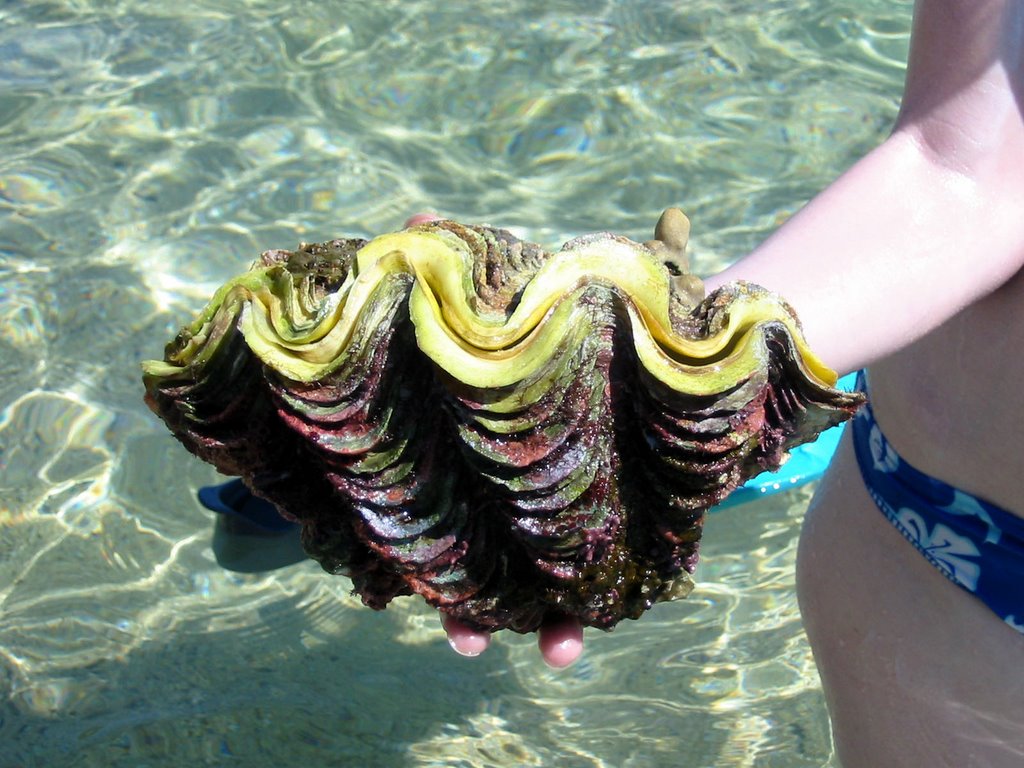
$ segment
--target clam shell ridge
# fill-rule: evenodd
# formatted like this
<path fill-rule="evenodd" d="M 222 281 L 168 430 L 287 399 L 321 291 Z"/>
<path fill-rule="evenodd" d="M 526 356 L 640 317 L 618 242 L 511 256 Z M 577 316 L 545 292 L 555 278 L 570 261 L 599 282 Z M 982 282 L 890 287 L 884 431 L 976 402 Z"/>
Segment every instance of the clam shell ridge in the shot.
<path fill-rule="evenodd" d="M 346 239 L 263 254 L 250 271 L 223 285 L 203 312 L 167 346 L 164 360 L 143 363 L 147 402 L 188 449 L 226 474 L 235 475 L 301 525 L 304 548 L 329 572 L 348 575 L 366 605 L 383 609 L 394 596 L 417 593 L 445 612 L 479 629 L 534 631 L 549 614 L 575 615 L 583 624 L 608 629 L 624 618 L 636 618 L 657 601 L 687 594 L 705 512 L 752 475 L 779 467 L 789 449 L 852 415 L 863 398 L 832 389 L 836 376 L 808 350 L 793 310 L 778 297 L 752 284 L 733 283 L 704 298 L 700 281 L 687 273 L 678 236 L 640 244 L 607 233 L 577 238 L 551 254 L 500 229 L 440 221 L 367 240 Z"/>

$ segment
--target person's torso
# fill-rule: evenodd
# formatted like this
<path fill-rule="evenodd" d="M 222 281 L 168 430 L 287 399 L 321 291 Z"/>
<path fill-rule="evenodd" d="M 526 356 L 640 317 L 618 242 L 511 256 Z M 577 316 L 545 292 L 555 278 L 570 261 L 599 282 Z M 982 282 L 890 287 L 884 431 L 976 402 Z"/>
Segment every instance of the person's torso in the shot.
<path fill-rule="evenodd" d="M 869 368 L 869 384 L 873 407 L 880 426 L 897 452 L 918 469 L 1024 517 L 1024 270 L 997 291 L 971 307 L 907 349 Z"/>

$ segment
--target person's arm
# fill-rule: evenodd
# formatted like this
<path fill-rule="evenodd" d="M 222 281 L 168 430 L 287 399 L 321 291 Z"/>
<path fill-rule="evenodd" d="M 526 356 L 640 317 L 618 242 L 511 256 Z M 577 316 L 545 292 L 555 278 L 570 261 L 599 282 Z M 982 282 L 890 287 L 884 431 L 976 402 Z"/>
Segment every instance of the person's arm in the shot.
<path fill-rule="evenodd" d="M 916 6 L 908 75 L 900 115 L 892 135 L 833 183 L 746 258 L 705 281 L 708 291 L 732 280 L 748 280 L 777 292 L 792 304 L 801 318 L 810 347 L 840 373 L 851 371 L 911 343 L 1011 277 L 1024 266 L 1024 0 L 919 0 Z M 538 636 L 541 655 L 552 666 L 564 666 L 583 653 L 582 630 L 577 622 L 563 622 Z M 488 638 L 456 622 L 445 622 L 451 644 L 475 655 L 486 647 Z"/>
<path fill-rule="evenodd" d="M 705 281 L 709 290 L 736 279 L 757 283 L 784 296 L 797 310 L 811 348 L 840 373 L 851 371 L 909 344 L 1010 278 L 1024 265 L 1024 4 L 1020 0 L 923 0 L 917 4 L 905 93 L 894 134 L 815 198 L 748 257 Z"/>

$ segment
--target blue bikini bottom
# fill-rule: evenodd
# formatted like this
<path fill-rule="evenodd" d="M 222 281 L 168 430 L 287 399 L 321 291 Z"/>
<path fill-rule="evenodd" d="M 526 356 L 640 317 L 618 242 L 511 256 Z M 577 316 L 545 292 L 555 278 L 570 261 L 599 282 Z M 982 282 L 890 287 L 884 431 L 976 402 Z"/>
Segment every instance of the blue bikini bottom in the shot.
<path fill-rule="evenodd" d="M 1011 627 L 1024 634 L 1024 519 L 986 501 L 947 484 L 918 470 L 899 457 L 881 432 L 868 403 L 860 411 L 852 422 L 853 440 L 857 459 L 866 487 L 879 509 L 910 543 L 936 568 L 949 579 L 978 598 Z M 857 381 L 858 389 L 866 393 L 866 383 L 862 372 Z"/>

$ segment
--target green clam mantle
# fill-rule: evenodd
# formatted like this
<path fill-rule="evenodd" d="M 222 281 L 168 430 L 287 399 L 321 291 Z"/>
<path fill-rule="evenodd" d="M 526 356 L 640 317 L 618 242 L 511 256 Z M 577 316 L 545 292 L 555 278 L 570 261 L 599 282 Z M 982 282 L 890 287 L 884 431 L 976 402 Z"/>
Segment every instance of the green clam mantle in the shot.
<path fill-rule="evenodd" d="M 699 280 L 687 273 L 684 251 L 690 224 L 680 211 L 669 209 L 648 244 L 606 234 L 579 237 L 550 254 L 501 230 L 440 221 L 365 241 L 349 239 L 264 254 L 252 269 L 222 286 L 205 310 L 167 348 L 164 360 L 143 363 L 148 402 L 190 451 L 236 475 L 302 525 L 304 545 L 329 571 L 348 574 L 367 604 L 382 608 L 393 596 L 415 592 L 454 616 L 485 629 L 534 630 L 549 612 L 575 615 L 587 624 L 608 628 L 624 617 L 637 617 L 654 602 L 688 592 L 704 512 L 753 474 L 779 466 L 787 450 L 852 415 L 861 398 L 834 390 L 835 376 L 807 347 L 794 313 L 782 299 L 756 286 L 734 283 L 705 298 Z"/>

